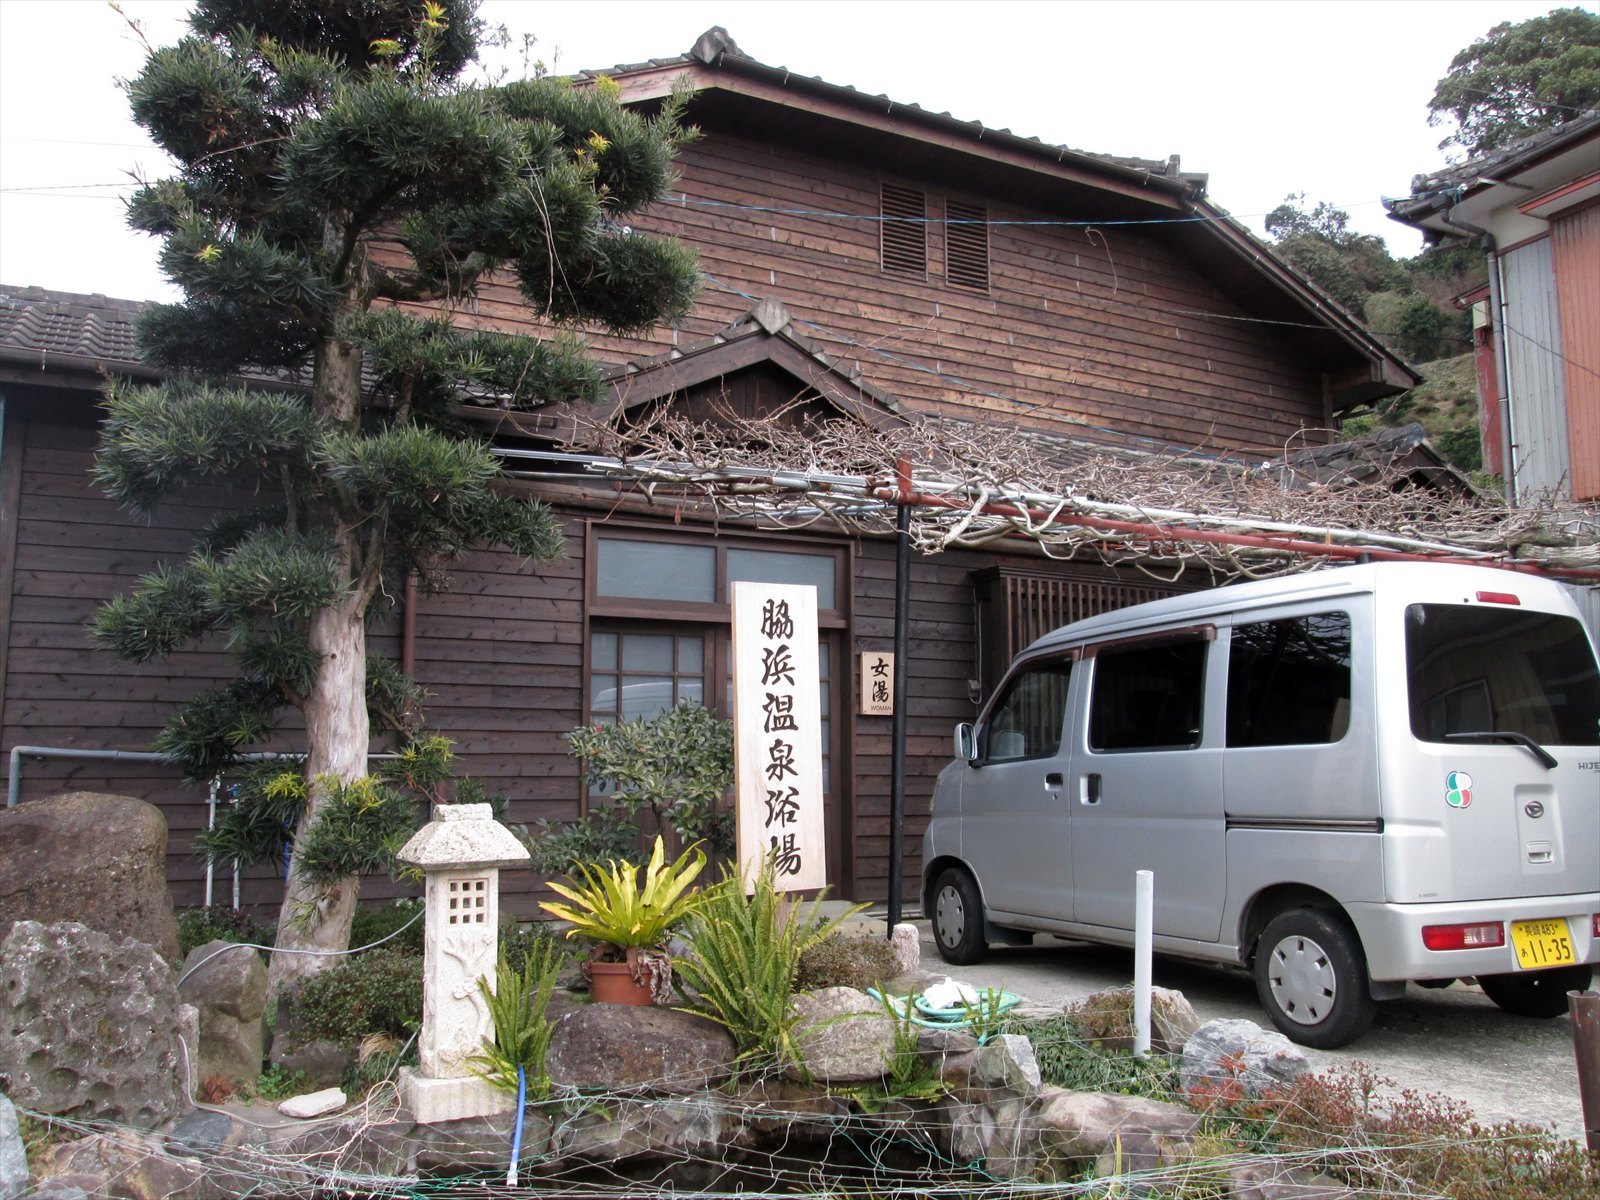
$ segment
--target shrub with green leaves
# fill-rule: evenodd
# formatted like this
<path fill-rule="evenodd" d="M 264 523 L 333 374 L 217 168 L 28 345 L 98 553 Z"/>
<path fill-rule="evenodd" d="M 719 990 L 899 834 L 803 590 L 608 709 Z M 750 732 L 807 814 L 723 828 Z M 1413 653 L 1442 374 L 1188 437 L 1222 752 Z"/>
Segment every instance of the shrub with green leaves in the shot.
<path fill-rule="evenodd" d="M 217 940 L 243 944 L 272 945 L 276 923 L 255 917 L 248 908 L 235 909 L 226 905 L 216 904 L 177 911 L 181 955 L 186 957 L 195 947 Z"/>
<path fill-rule="evenodd" d="M 1084 1030 L 1073 1016 L 1064 1015 L 1041 1018 L 1015 1018 L 1002 1024 L 1003 1032 L 1023 1034 L 1031 1044 L 1044 1083 L 1073 1090 L 1107 1092 L 1167 1099 L 1178 1093 L 1177 1063 L 1170 1057 L 1158 1055 L 1138 1058 L 1127 1052 L 1102 1050 L 1087 1040 Z"/>
<path fill-rule="evenodd" d="M 551 1082 L 545 1067 L 553 1028 L 546 1015 L 558 976 L 568 961 L 566 951 L 547 939 L 521 958 L 520 968 L 511 966 L 504 955 L 498 960 L 495 987 L 491 990 L 486 979 L 478 979 L 478 988 L 486 1003 L 493 1023 L 493 1037 L 484 1039 L 484 1052 L 469 1059 L 469 1065 L 495 1088 L 517 1092 L 520 1070 L 530 1099 L 542 1100 L 550 1094 Z"/>
<path fill-rule="evenodd" d="M 378 944 L 408 954 L 421 954 L 424 946 L 423 902 L 417 898 L 397 898 L 375 907 L 363 905 L 357 909 L 352 924 L 351 947 L 358 949 Z"/>
<path fill-rule="evenodd" d="M 573 756 L 578 759 L 589 786 L 605 792 L 604 807 L 622 810 L 634 824 L 645 809 L 653 816 L 657 832 L 674 831 L 685 844 L 704 841 L 713 854 L 730 855 L 733 851 L 733 815 L 719 804 L 733 784 L 733 723 L 692 702 L 684 702 L 647 718 L 581 727 L 567 735 Z M 600 817 L 595 823 L 603 828 L 608 818 Z"/>
<path fill-rule="evenodd" d="M 793 1064 L 800 1061 L 795 1038 L 796 1016 L 792 1004 L 801 956 L 864 906 L 833 917 L 823 915 L 820 900 L 799 901 L 777 891 L 770 861 L 754 881 L 753 893 L 747 897 L 742 879 L 725 869 L 723 878 L 703 892 L 699 903 L 683 930 L 690 951 L 673 961 L 688 994 L 687 1008 L 722 1024 L 734 1038 L 740 1062 L 755 1065 Z"/>
<path fill-rule="evenodd" d="M 352 1051 L 370 1034 L 383 1034 L 403 1042 L 420 1028 L 423 1010 L 422 989 L 422 957 L 385 946 L 353 956 L 309 979 L 296 993 L 293 1000 L 294 1021 L 299 1032 L 309 1040 L 330 1040 Z"/>

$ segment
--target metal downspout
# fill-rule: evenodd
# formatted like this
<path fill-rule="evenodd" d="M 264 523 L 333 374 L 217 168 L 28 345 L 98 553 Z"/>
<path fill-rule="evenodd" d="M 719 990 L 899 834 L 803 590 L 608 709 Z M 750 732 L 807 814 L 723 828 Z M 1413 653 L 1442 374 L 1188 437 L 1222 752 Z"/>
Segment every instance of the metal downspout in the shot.
<path fill-rule="evenodd" d="M 1516 444 L 1513 432 L 1505 304 L 1503 282 L 1502 262 L 1494 235 L 1486 229 L 1452 218 L 1455 203 L 1439 212 L 1443 223 L 1480 239 L 1489 260 L 1489 280 L 1493 335 L 1495 340 L 1495 355 L 1505 492 L 1508 505 L 1515 507 L 1517 500 L 1515 453 Z"/>
<path fill-rule="evenodd" d="M 1490 301 L 1493 318 L 1492 325 L 1495 344 L 1497 386 L 1500 393 L 1499 400 L 1502 452 L 1505 475 L 1505 492 L 1508 505 L 1515 507 L 1518 499 L 1516 456 L 1516 444 L 1512 423 L 1512 403 L 1508 360 L 1509 346 L 1506 324 L 1506 304 L 1503 282 L 1503 261 L 1491 237 L 1488 244 Z"/>

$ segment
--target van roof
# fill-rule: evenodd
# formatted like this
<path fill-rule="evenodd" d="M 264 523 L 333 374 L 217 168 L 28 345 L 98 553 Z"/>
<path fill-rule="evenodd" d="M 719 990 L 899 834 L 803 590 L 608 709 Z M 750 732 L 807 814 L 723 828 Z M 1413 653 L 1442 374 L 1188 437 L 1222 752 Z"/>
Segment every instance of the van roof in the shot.
<path fill-rule="evenodd" d="M 1426 581 L 1436 585 L 1444 573 L 1451 573 L 1481 589 L 1498 583 L 1499 591 L 1514 587 L 1521 593 L 1544 591 L 1559 605 L 1552 593 L 1560 593 L 1559 584 L 1528 575 L 1514 575 L 1488 566 L 1417 562 L 1381 562 L 1326 568 L 1304 573 L 1244 582 L 1183 594 L 1107 612 L 1059 628 L 1035 640 L 1028 651 L 1065 647 L 1169 625 L 1180 625 L 1265 606 L 1306 599 L 1377 591 L 1381 580 L 1385 591 Z"/>

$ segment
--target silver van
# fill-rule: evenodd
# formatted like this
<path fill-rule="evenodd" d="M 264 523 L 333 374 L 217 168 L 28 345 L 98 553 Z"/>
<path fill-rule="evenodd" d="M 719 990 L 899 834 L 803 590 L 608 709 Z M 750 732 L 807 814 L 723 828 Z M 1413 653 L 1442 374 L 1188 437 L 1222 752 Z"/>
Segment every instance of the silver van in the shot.
<path fill-rule="evenodd" d="M 923 903 L 943 958 L 955 964 L 977 961 L 991 943 L 1024 944 L 1040 931 L 1066 939 L 1132 945 L 1136 871 L 1155 872 L 1155 951 L 1250 967 L 1273 1023 L 1296 1042 L 1323 1048 L 1349 1044 L 1369 1026 L 1376 1001 L 1400 996 L 1409 980 L 1429 987 L 1472 976 L 1503 1010 L 1534 1017 L 1564 1014 L 1567 990 L 1587 987 L 1600 953 L 1600 682 L 1594 648 L 1570 597 L 1556 582 L 1484 567 L 1381 562 L 1330 569 L 1165 599 L 1076 622 L 1041 638 L 1020 655 L 978 718 L 956 728 L 957 759 L 939 775 L 923 847 Z"/>

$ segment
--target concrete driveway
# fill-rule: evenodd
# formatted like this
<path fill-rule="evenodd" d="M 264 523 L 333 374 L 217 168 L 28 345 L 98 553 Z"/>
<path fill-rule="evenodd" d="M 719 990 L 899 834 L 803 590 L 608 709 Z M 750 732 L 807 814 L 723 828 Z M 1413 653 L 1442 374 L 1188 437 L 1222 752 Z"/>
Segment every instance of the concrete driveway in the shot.
<path fill-rule="evenodd" d="M 1364 1061 L 1403 1088 L 1442 1093 L 1468 1104 L 1482 1121 L 1517 1120 L 1551 1126 L 1563 1136 L 1582 1138 L 1583 1125 L 1569 1017 L 1540 1021 L 1501 1013 L 1477 988 L 1458 984 L 1437 991 L 1411 986 L 1401 1000 L 1379 1004 L 1373 1028 L 1353 1045 L 1334 1051 L 1306 1050 L 1315 1070 L 1325 1070 L 1343 1062 Z M 940 959 L 925 920 L 918 921 L 924 974 L 945 974 L 978 987 L 998 987 L 1024 996 L 1026 1011 L 1058 1011 L 1065 1004 L 1102 989 L 1132 984 L 1133 964 L 1131 950 L 1056 941 L 1040 936 L 1032 948 L 995 947 L 982 964 L 954 967 Z M 1253 980 L 1244 972 L 1157 956 L 1154 963 L 1154 984 L 1182 991 L 1203 1020 L 1228 1017 L 1246 1018 L 1270 1030 L 1270 1021 L 1257 1002 Z"/>

